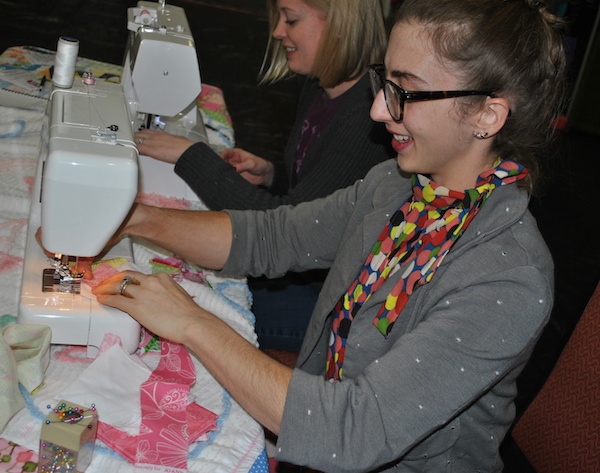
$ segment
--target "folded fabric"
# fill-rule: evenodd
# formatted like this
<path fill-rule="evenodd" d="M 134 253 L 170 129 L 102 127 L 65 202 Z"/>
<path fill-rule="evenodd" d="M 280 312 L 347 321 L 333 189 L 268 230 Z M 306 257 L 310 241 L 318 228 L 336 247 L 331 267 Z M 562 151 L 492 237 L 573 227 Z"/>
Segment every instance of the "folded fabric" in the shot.
<path fill-rule="evenodd" d="M 161 340 L 161 358 L 157 367 L 142 385 L 140 393 L 140 400 L 142 408 L 142 422 L 136 452 L 136 470 L 164 473 L 176 471 L 180 473 L 187 473 L 188 448 L 191 443 L 187 426 L 187 408 L 189 404 L 189 391 L 196 378 L 195 368 L 187 350 L 181 345 Z"/>
<path fill-rule="evenodd" d="M 159 464 L 166 461 L 173 468 L 179 461 L 179 469 L 185 470 L 189 445 L 216 427 L 218 416 L 188 399 L 189 388 L 196 378 L 194 365 L 185 347 L 161 340 L 161 352 L 158 367 L 153 371 L 138 357 L 124 350 L 118 337 L 108 334 L 101 345 L 99 355 L 74 382 L 55 395 L 55 399 L 67 399 L 71 402 L 82 405 L 95 405 L 99 414 L 98 438 L 133 464 Z"/>
<path fill-rule="evenodd" d="M 211 287 L 207 280 L 207 274 L 202 269 L 195 266 L 180 258 L 172 256 L 165 258 L 153 258 L 150 262 L 153 274 L 160 273 L 167 273 L 176 281 L 180 282 L 184 279 Z"/>
<path fill-rule="evenodd" d="M 51 331 L 49 327 L 40 325 L 11 323 L 4 326 L 0 331 L 0 431 L 2 431 L 12 416 L 24 407 L 24 401 L 18 386 L 19 382 L 30 393 L 38 389 L 43 382 L 45 372 L 49 364 L 49 351 L 51 336 Z"/>
<path fill-rule="evenodd" d="M 0 336 L 0 431 L 2 431 L 10 419 L 20 410 L 24 407 L 25 403 L 23 398 L 20 393 L 18 385 L 17 365 L 13 355 L 10 345 L 5 341 L 3 336 Z"/>
<path fill-rule="evenodd" d="M 152 371 L 137 357 L 130 354 L 119 344 L 115 344 L 100 354 L 76 380 L 54 396 L 56 400 L 65 399 L 77 404 L 85 406 L 96 405 L 101 421 L 123 430 L 129 434 L 138 434 L 141 418 L 141 413 L 139 394 L 142 383 L 147 380 Z"/>
<path fill-rule="evenodd" d="M 207 135 L 208 141 L 211 147 L 218 153 L 227 148 L 231 148 L 235 146 L 235 141 L 231 118 L 227 110 L 222 90 L 214 86 L 203 84 L 201 92 L 197 99 L 198 108 L 203 118 Z"/>
<path fill-rule="evenodd" d="M 95 296 L 91 294 L 91 288 L 92 288 L 100 284 L 105 280 L 125 270 L 139 271 L 138 267 L 127 259 L 120 257 L 119 258 L 115 258 L 97 261 L 93 263 L 92 267 L 93 273 L 93 279 L 83 279 L 84 284 L 81 287 L 82 295 L 85 291 L 86 296 L 95 300 Z"/>
<path fill-rule="evenodd" d="M 138 447 L 139 436 L 135 435 L 128 435 L 124 432 L 105 423 L 100 421 L 98 425 L 98 438 L 111 447 L 111 448 L 133 464 L 135 464 Z M 195 403 L 191 403 L 187 406 L 186 413 L 190 444 L 197 441 L 202 441 L 207 437 L 207 433 L 216 428 L 217 424 L 217 416 L 213 413 Z"/>

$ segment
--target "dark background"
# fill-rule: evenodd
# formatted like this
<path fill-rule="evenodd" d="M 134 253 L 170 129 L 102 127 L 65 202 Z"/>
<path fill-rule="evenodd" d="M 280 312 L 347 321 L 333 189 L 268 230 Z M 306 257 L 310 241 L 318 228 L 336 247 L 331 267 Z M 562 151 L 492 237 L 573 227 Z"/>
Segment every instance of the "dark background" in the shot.
<path fill-rule="evenodd" d="M 296 101 L 302 82 L 299 77 L 271 86 L 258 86 L 258 76 L 268 38 L 268 21 L 266 11 L 266 0 L 220 0 L 192 1 L 178 0 L 168 2 L 184 8 L 195 40 L 203 82 L 222 88 L 234 123 L 238 145 L 262 156 L 277 159 L 281 156 L 294 115 Z M 122 64 L 127 36 L 126 22 L 127 8 L 136 5 L 136 0 L 0 0 L 3 26 L 0 38 L 0 50 L 19 45 L 31 45 L 55 50 L 59 36 L 65 35 L 77 38 L 80 43 L 79 56 L 116 64 Z"/>

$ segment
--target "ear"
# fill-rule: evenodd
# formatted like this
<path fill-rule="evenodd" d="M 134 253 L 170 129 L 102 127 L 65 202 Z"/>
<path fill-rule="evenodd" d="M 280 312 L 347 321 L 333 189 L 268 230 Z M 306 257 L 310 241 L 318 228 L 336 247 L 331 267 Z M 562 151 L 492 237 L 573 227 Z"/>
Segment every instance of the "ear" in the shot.
<path fill-rule="evenodd" d="M 510 113 L 510 106 L 507 100 L 501 97 L 488 97 L 485 104 L 481 110 L 476 116 L 473 124 L 474 128 L 474 132 L 481 133 L 485 133 L 487 137 L 495 136 L 504 125 Z"/>

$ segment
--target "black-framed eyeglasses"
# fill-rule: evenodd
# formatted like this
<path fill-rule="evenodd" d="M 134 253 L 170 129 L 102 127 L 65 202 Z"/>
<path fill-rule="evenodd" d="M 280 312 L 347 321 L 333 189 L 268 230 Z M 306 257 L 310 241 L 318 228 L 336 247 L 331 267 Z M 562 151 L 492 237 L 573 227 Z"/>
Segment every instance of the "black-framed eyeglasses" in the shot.
<path fill-rule="evenodd" d="M 434 100 L 465 96 L 474 96 L 478 95 L 494 97 L 492 91 L 457 90 L 453 91 L 407 91 L 398 85 L 391 81 L 386 79 L 385 74 L 385 68 L 383 64 L 374 64 L 369 66 L 372 91 L 374 98 L 383 87 L 385 102 L 390 114 L 395 121 L 402 121 L 404 112 L 404 105 L 406 101 L 417 101 Z"/>

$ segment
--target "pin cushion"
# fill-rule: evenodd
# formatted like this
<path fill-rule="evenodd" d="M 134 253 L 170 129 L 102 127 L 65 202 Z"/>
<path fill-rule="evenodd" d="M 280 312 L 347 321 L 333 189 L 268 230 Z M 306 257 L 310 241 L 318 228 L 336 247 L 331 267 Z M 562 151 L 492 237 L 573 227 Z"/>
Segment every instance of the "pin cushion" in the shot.
<path fill-rule="evenodd" d="M 38 469 L 38 473 L 49 473 L 84 472 L 90 464 L 92 458 L 96 436 L 98 420 L 97 410 L 93 404 L 91 408 L 87 408 L 62 400 L 47 416 L 43 422 L 40 438 L 40 451 Z"/>

